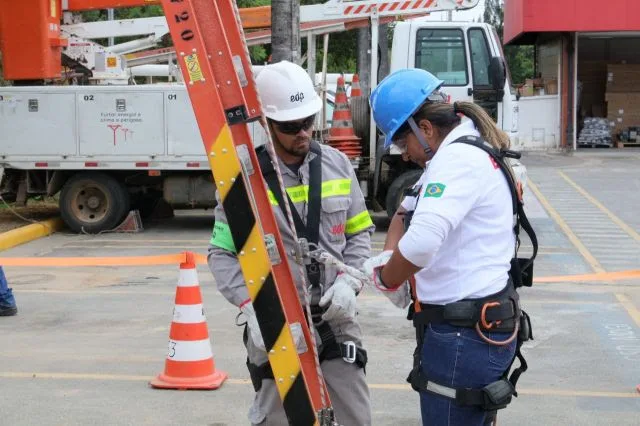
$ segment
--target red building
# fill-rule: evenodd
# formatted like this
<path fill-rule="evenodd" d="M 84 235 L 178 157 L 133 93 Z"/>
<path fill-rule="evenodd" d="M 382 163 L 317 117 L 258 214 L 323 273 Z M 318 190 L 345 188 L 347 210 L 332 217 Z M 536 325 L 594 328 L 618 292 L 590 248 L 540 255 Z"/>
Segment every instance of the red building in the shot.
<path fill-rule="evenodd" d="M 557 98 L 558 124 L 557 147 L 568 149 L 590 144 L 591 138 L 581 138 L 581 131 L 585 125 L 585 118 L 600 118 L 589 122 L 607 123 L 614 147 L 619 142 L 640 145 L 640 0 L 505 0 L 504 44 L 534 44 L 536 48 L 536 77 L 543 79 L 557 78 L 559 88 Z"/>

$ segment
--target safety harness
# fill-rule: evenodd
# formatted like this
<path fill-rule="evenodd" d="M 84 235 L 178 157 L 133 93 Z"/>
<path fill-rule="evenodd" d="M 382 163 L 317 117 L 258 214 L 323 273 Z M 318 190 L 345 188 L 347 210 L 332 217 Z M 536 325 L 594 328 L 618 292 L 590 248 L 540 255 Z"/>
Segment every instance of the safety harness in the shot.
<path fill-rule="evenodd" d="M 305 259 L 306 272 L 310 285 L 311 302 L 310 306 L 313 324 L 321 339 L 319 350 L 319 358 L 321 362 L 342 357 L 346 363 L 354 363 L 364 369 L 367 363 L 367 354 L 365 350 L 356 346 L 353 341 L 338 343 L 335 336 L 328 323 L 321 318 L 325 309 L 319 306 L 319 302 L 324 292 L 324 267 L 314 259 Z M 315 140 L 310 143 L 310 151 L 316 155 L 309 163 L 309 187 L 307 217 L 306 226 L 287 193 L 287 198 L 294 221 L 297 237 L 306 239 L 309 243 L 318 244 L 320 223 L 322 178 L 322 156 L 321 147 Z M 256 150 L 263 176 L 279 206 L 284 211 L 284 198 L 280 188 L 277 175 L 265 146 Z M 261 388 L 263 379 L 267 378 L 274 379 L 273 373 L 269 362 L 259 366 L 251 363 L 247 357 L 247 365 L 254 388 L 257 393 Z M 246 345 L 248 337 L 246 326 L 242 337 Z"/>
<path fill-rule="evenodd" d="M 465 136 L 452 142 L 472 145 L 487 152 L 503 172 L 510 188 L 514 218 L 514 231 L 516 238 L 515 252 L 511 264 L 507 286 L 499 293 L 476 299 L 466 299 L 445 305 L 433 305 L 421 303 L 415 299 L 415 288 L 411 288 L 414 302 L 409 307 L 407 319 L 412 320 L 416 330 L 417 347 L 414 353 L 413 368 L 407 380 L 417 392 L 430 392 L 453 400 L 457 405 L 478 407 L 487 412 L 486 424 L 491 424 L 495 419 L 497 410 L 504 408 L 510 403 L 513 396 L 517 397 L 516 384 L 521 374 L 527 370 L 528 366 L 521 352 L 521 347 L 523 343 L 533 338 L 529 316 L 521 309 L 517 289 L 523 286 L 531 287 L 533 282 L 533 263 L 537 254 L 538 246 L 536 235 L 526 216 L 516 183 L 505 161 L 506 158 L 520 158 L 520 153 L 504 150 L 498 151 L 480 138 Z M 509 344 L 516 339 L 516 350 L 515 355 L 501 379 L 488 385 L 481 389 L 471 389 L 453 388 L 432 380 L 423 373 L 421 366 L 421 354 L 426 327 L 430 324 L 448 324 L 453 326 L 475 328 L 482 340 L 490 344 L 501 346 Z M 526 232 L 533 244 L 533 255 L 529 258 L 518 258 L 518 251 L 520 244 L 520 227 Z M 508 339 L 503 341 L 495 341 L 486 336 L 484 332 L 497 332 L 512 333 Z M 521 364 L 508 376 L 516 357 Z M 407 213 L 404 218 L 406 230 L 412 215 Z"/>

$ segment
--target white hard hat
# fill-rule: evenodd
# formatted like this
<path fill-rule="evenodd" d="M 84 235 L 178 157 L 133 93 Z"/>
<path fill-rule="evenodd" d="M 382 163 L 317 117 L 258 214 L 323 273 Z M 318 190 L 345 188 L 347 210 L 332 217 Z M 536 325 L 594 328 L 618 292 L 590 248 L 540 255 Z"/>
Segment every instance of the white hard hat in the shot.
<path fill-rule="evenodd" d="M 265 116 L 273 120 L 282 122 L 299 120 L 318 113 L 322 107 L 322 101 L 315 91 L 313 83 L 306 71 L 302 67 L 287 61 L 283 61 L 265 66 L 258 74 L 256 78 L 257 89 L 261 99 Z"/>

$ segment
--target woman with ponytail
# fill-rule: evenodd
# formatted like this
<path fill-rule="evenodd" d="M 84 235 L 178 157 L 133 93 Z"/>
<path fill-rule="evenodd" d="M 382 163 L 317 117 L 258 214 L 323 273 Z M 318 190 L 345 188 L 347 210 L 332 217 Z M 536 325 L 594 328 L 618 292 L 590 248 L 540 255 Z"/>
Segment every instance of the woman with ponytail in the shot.
<path fill-rule="evenodd" d="M 513 394 L 505 377 L 514 359 L 520 311 L 515 290 L 509 275 L 510 263 L 515 251 L 512 190 L 498 164 L 486 151 L 466 142 L 487 142 L 498 152 L 509 148 L 509 138 L 482 108 L 470 102 L 446 103 L 446 97 L 439 90 L 443 82 L 424 70 L 410 69 L 395 72 L 382 81 L 371 95 L 370 102 L 376 124 L 385 135 L 385 148 L 395 143 L 413 161 L 423 166 L 429 164 L 420 180 L 421 188 L 415 199 L 416 205 L 408 228 L 402 237 L 388 242 L 385 251 L 365 262 L 365 269 L 377 287 L 384 292 L 407 292 L 409 278 L 415 276 L 415 304 L 410 310 L 415 325 L 418 346 L 414 355 L 414 367 L 408 379 L 420 395 L 423 425 L 485 425 L 494 421 L 496 410 L 504 407 Z M 494 397 L 497 403 L 487 403 Z"/>

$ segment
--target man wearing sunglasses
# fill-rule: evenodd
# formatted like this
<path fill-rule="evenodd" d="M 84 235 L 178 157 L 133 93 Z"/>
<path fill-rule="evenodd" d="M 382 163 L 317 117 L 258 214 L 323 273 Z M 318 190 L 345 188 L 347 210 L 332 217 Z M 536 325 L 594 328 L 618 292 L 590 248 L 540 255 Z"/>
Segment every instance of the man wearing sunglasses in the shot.
<path fill-rule="evenodd" d="M 264 147 L 257 149 L 262 171 L 269 190 L 269 196 L 302 301 L 304 286 L 308 286 L 311 298 L 311 308 L 322 371 L 339 424 L 364 426 L 371 425 L 370 399 L 364 371 L 367 359 L 362 346 L 362 333 L 356 317 L 356 298 L 364 284 L 345 274 L 338 275 L 336 269 L 311 261 L 303 266 L 306 277 L 302 277 L 295 257 L 296 239 L 303 238 L 317 245 L 350 266 L 360 268 L 370 254 L 370 235 L 375 230 L 352 166 L 345 154 L 311 139 L 315 117 L 323 106 L 306 71 L 298 65 L 284 61 L 268 65 L 260 71 L 256 81 L 274 145 L 286 194 L 282 194 L 272 162 Z M 219 203 L 215 210 L 215 224 L 209 250 L 209 266 L 215 278 L 219 291 L 233 304 L 239 307 L 246 321 L 244 340 L 248 355 L 247 363 L 256 394 L 249 416 L 252 425 L 284 425 L 288 424 L 275 384 L 254 310 L 243 279 L 224 211 Z M 285 203 L 290 205 L 296 229 L 291 231 L 285 211 Z"/>

